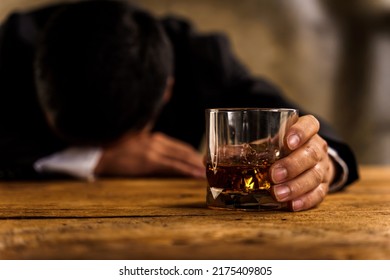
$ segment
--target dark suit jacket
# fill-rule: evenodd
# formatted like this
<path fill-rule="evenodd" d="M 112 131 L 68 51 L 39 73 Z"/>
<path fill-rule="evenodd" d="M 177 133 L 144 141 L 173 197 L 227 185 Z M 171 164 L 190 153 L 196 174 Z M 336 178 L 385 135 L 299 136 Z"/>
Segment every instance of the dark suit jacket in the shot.
<path fill-rule="evenodd" d="M 183 19 L 169 17 L 161 20 L 174 48 L 175 60 L 175 85 L 172 98 L 161 113 L 154 129 L 187 142 L 195 147 L 199 145 L 205 130 L 204 110 L 208 108 L 229 107 L 299 107 L 286 99 L 276 87 L 263 79 L 251 75 L 243 64 L 239 62 L 233 53 L 226 37 L 222 34 L 198 34 L 192 27 L 189 22 Z M 32 168 L 33 163 L 39 158 L 67 147 L 49 128 L 38 102 L 34 82 L 33 60 L 37 38 L 52 12 L 59 6 L 52 6 L 28 13 L 16 13 L 10 16 L 0 28 L 0 177 L 4 179 L 25 179 L 42 178 Z M 322 121 L 320 134 L 327 140 L 329 145 L 337 151 L 347 164 L 350 170 L 347 185 L 358 178 L 355 158 L 349 147 L 341 141 L 326 123 Z"/>

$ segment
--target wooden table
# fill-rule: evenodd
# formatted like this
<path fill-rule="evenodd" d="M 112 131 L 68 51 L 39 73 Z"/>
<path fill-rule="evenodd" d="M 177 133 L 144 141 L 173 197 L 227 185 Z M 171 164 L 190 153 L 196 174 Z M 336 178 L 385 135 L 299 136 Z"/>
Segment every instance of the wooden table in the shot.
<path fill-rule="evenodd" d="M 361 167 L 361 180 L 343 192 L 329 195 L 320 206 L 312 210 L 298 213 L 282 212 L 242 212 L 205 209 L 205 182 L 200 180 L 176 179 L 131 179 L 102 180 L 92 183 L 75 181 L 31 182 L 0 182 L 0 259 L 390 259 L 390 167 L 366 167 Z"/>

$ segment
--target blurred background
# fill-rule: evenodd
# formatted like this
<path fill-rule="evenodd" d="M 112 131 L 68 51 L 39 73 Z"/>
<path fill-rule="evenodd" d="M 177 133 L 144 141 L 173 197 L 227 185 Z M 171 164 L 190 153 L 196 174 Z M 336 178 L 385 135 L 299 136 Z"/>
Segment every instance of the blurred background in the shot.
<path fill-rule="evenodd" d="M 155 0 L 128 0 L 137 3 L 157 15 L 176 14 L 190 19 L 198 30 L 204 32 L 223 32 L 227 34 L 237 55 L 255 75 L 263 77 L 278 85 L 289 98 L 301 105 L 304 109 L 320 116 L 330 123 L 351 146 L 356 153 L 359 164 L 390 164 L 390 0 L 363 0 L 347 1 L 325 0 Z M 74 2 L 78 0 L 0 0 L 0 23 L 12 12 L 27 10 L 51 3 L 66 2 Z"/>

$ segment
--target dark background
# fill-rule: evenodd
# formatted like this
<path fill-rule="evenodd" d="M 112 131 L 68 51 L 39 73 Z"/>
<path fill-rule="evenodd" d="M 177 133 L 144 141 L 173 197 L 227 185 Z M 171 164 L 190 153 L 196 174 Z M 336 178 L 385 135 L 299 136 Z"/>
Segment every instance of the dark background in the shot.
<path fill-rule="evenodd" d="M 267 78 L 282 88 L 287 96 L 302 105 L 305 109 L 320 115 L 335 127 L 356 152 L 359 163 L 366 164 L 390 164 L 390 4 L 390 0 L 362 0 L 348 1 L 326 0 L 167 0 L 133 0 L 158 15 L 172 13 L 184 16 L 192 20 L 199 31 L 210 32 L 223 32 L 227 33 L 237 54 L 253 73 Z M 0 21 L 4 20 L 9 13 L 16 10 L 26 10 L 49 3 L 71 1 L 45 0 L 0 0 Z"/>

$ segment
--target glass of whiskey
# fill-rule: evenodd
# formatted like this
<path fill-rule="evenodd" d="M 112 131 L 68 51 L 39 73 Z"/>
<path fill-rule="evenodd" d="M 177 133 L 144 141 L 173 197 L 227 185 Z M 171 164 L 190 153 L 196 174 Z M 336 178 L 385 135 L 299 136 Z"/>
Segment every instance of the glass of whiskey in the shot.
<path fill-rule="evenodd" d="M 274 162 L 288 154 L 288 150 L 285 144 L 285 134 L 288 129 L 298 118 L 298 110 L 283 108 L 218 108 L 206 110 L 206 143 L 207 155 L 206 164 L 207 186 L 206 203 L 209 208 L 254 211 L 281 210 L 287 208 L 287 204 L 278 202 L 271 196 L 270 189 L 272 184 L 269 173 L 269 168 Z"/>

